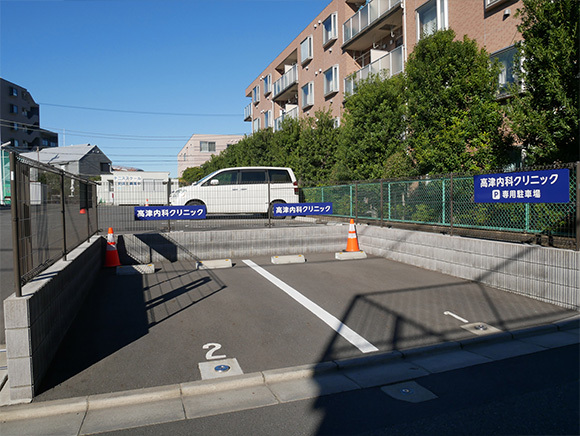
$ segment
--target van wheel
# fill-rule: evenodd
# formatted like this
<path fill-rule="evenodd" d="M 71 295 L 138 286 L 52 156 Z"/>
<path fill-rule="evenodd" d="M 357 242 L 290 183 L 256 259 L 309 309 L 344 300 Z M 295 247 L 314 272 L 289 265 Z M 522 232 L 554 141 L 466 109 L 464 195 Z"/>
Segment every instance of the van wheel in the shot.
<path fill-rule="evenodd" d="M 203 206 L 204 204 L 204 203 L 198 200 L 190 200 L 184 205 L 189 206 Z"/>
<path fill-rule="evenodd" d="M 270 204 L 268 212 L 268 217 L 271 217 L 271 219 L 283 219 L 287 217 L 281 216 L 274 216 L 274 208 L 277 206 L 275 205 L 284 204 L 286 203 L 283 201 L 275 201 Z"/>

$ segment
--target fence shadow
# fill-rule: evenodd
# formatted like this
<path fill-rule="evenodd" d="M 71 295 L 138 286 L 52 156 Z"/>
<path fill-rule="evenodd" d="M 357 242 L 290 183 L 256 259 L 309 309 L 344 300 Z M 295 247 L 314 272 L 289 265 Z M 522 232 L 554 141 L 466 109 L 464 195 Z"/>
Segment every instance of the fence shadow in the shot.
<path fill-rule="evenodd" d="M 394 350 L 404 350 L 423 346 L 475 337 L 472 333 L 461 328 L 462 322 L 450 316 L 445 316 L 444 312 L 450 310 L 473 322 L 484 322 L 502 330 L 515 330 L 549 323 L 575 315 L 576 311 L 492 288 L 475 282 L 444 276 L 450 278 L 439 283 L 413 287 L 388 289 L 388 285 L 380 291 L 354 295 L 339 318 L 343 324 L 349 327 L 378 348 L 382 353 Z M 365 421 L 364 415 L 377 416 L 377 411 L 360 410 L 360 397 L 355 393 L 342 395 L 342 400 L 324 396 L 316 398 L 311 409 L 322 417 L 315 434 L 372 434 L 373 424 Z M 337 333 L 330 340 L 320 355 L 319 362 L 327 362 L 332 360 L 364 356 Z M 503 269 L 508 263 L 516 261 L 515 257 L 499 263 L 494 270 Z M 356 410 L 360 412 L 359 419 L 351 419 Z M 396 416 L 391 416 L 391 422 L 396 423 L 401 420 Z M 494 272 L 489 271 L 482 274 L 478 281 Z"/>

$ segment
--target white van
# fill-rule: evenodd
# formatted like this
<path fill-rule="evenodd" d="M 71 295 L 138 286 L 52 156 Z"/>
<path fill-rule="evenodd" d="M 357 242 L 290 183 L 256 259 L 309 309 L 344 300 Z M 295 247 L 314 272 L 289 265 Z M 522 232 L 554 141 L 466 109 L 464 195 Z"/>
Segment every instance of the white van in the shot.
<path fill-rule="evenodd" d="M 239 167 L 222 169 L 214 172 L 189 186 L 178 189 L 170 197 L 170 205 L 205 205 L 208 214 L 231 213 L 271 213 L 274 203 L 298 203 L 299 199 L 297 182 L 294 173 L 290 168 L 274 167 Z"/>

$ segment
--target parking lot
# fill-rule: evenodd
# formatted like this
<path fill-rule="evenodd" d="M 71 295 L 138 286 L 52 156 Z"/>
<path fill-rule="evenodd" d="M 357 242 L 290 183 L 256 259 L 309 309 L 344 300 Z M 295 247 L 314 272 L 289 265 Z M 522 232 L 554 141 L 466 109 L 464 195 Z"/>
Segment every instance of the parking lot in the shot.
<path fill-rule="evenodd" d="M 58 352 L 37 400 L 64 398 L 201 380 L 200 363 L 236 362 L 243 373 L 350 358 L 475 337 L 478 331 L 463 328 L 464 324 L 479 323 L 502 330 L 513 330 L 568 318 L 577 312 L 438 273 L 376 257 L 351 261 L 336 261 L 333 253 L 309 254 L 304 264 L 272 265 L 270 257 L 234 259 L 232 269 L 196 270 L 193 263 L 184 261 L 155 264 L 156 273 L 147 275 L 116 276 L 112 270 L 104 269 Z"/>

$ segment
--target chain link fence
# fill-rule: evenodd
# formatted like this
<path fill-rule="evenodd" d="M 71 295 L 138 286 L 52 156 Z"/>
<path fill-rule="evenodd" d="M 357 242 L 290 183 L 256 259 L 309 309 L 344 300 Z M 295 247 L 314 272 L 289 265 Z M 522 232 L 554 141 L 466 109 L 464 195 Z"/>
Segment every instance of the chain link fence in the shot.
<path fill-rule="evenodd" d="M 21 286 L 93 235 L 113 226 L 115 233 L 183 231 L 299 226 L 353 218 L 369 224 L 408 227 L 416 229 L 508 241 L 541 242 L 547 239 L 548 245 L 579 250 L 578 183 L 578 163 L 550 167 L 532 168 L 526 170 L 569 169 L 569 201 L 565 203 L 475 203 L 474 198 L 474 175 L 453 174 L 402 180 L 386 180 L 318 186 L 303 184 L 295 198 L 299 203 L 333 203 L 333 215 L 274 217 L 271 206 L 259 213 L 209 213 L 205 219 L 174 220 L 136 220 L 135 206 L 166 206 L 178 186 L 171 179 L 158 183 L 154 192 L 147 186 L 115 186 L 115 201 L 96 183 L 12 153 L 10 157 L 14 259 L 17 293 Z M 220 197 L 221 204 L 242 205 L 240 197 L 250 186 L 230 186 L 230 197 Z M 265 205 L 279 203 L 276 183 L 266 183 L 261 190 L 268 194 L 263 201 Z"/>
<path fill-rule="evenodd" d="M 385 180 L 373 182 L 359 182 L 329 186 L 312 186 L 301 188 L 305 202 L 332 202 L 334 216 L 355 219 L 383 225 L 404 225 L 424 229 L 436 227 L 436 231 L 446 231 L 452 234 L 481 237 L 510 241 L 515 240 L 528 241 L 546 237 L 553 246 L 556 239 L 556 246 L 578 249 L 578 163 L 555 166 L 530 168 L 524 171 L 555 169 L 569 169 L 569 203 L 475 203 L 474 198 L 474 175 L 449 175 L 402 180 Z"/>
<path fill-rule="evenodd" d="M 67 254 L 98 231 L 96 192 L 96 183 L 42 163 L 25 158 L 15 153 L 10 153 L 11 191 L 10 199 L 12 215 L 12 242 L 14 257 L 15 287 L 17 296 L 22 295 L 20 287 L 61 258 L 66 259 Z"/>

